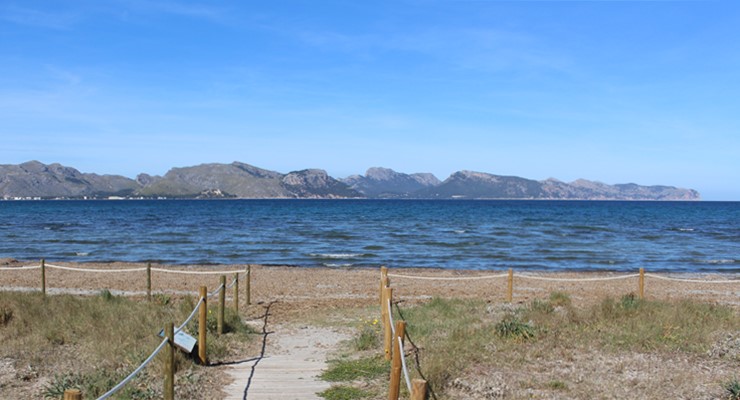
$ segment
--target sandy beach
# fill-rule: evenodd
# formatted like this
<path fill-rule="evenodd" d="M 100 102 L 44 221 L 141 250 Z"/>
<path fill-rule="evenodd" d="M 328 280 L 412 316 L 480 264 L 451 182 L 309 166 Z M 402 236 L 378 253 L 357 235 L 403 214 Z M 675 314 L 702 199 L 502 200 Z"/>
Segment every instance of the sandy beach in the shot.
<path fill-rule="evenodd" d="M 332 307 L 370 305 L 378 299 L 379 268 L 307 268 L 291 266 L 250 265 L 252 302 L 276 300 L 302 308 L 301 303 L 313 307 L 324 305 Z M 505 302 L 507 293 L 507 271 L 480 271 L 425 269 L 389 269 L 396 300 L 413 302 L 434 297 L 485 299 L 490 302 Z M 638 291 L 638 276 L 618 278 L 638 273 L 586 272 L 530 272 L 516 270 L 514 279 L 513 302 L 518 303 L 546 297 L 553 291 L 567 292 L 575 303 L 589 304 L 608 296 L 617 297 Z M 46 268 L 46 288 L 51 293 L 56 291 L 86 293 L 97 293 L 102 289 L 133 296 L 143 296 L 146 292 L 146 275 L 145 271 L 117 272 L 111 271 L 146 268 L 146 264 L 122 263 L 59 263 L 48 261 L 47 265 L 100 271 L 92 272 Z M 740 307 L 740 280 L 736 274 L 654 274 L 672 280 L 658 279 L 648 272 L 645 281 L 645 297 L 651 299 L 693 299 L 720 303 Z M 232 282 L 234 273 L 240 273 L 240 284 L 248 265 L 171 266 L 152 264 L 153 269 L 167 269 L 172 273 L 152 271 L 152 292 L 174 295 L 196 295 L 200 286 L 205 285 L 210 291 L 219 285 L 219 275 L 203 275 L 181 274 L 176 271 L 194 272 L 228 271 L 227 282 Z M 41 278 L 39 269 L 23 270 L 18 267 L 39 265 L 39 261 L 21 261 L 6 259 L 0 261 L 0 285 L 6 290 L 40 290 Z M 417 279 L 421 277 L 440 278 L 444 280 Z M 712 282 L 736 280 L 739 282 L 715 283 Z M 600 278 L 617 278 L 606 280 Z"/>

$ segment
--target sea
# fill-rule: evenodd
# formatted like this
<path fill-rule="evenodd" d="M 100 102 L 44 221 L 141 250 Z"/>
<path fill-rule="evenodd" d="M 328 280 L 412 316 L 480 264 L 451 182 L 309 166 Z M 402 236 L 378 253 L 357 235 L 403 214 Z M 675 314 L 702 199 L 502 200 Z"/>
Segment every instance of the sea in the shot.
<path fill-rule="evenodd" d="M 205 264 L 260 264 L 347 268 L 387 266 L 393 268 L 424 267 L 473 270 L 595 271 L 632 271 L 642 267 L 649 271 L 693 273 L 740 273 L 740 202 L 541 201 L 457 200 L 340 200 L 272 199 L 268 200 L 166 200 L 0 201 L 0 258 L 85 262 L 150 262 L 180 265 Z"/>

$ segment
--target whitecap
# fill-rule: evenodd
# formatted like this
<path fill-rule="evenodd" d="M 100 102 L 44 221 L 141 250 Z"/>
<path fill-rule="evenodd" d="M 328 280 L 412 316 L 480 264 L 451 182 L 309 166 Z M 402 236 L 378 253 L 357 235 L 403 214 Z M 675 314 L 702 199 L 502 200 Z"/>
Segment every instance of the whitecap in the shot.
<path fill-rule="evenodd" d="M 354 265 L 350 263 L 344 264 L 326 263 L 321 264 L 326 267 L 337 268 L 350 267 Z"/>
<path fill-rule="evenodd" d="M 363 255 L 364 254 L 348 253 L 322 253 L 324 254 L 310 253 L 312 254 L 308 254 L 312 257 L 320 258 L 337 259 L 348 259 L 362 257 Z"/>
<path fill-rule="evenodd" d="M 89 252 L 75 252 L 76 256 L 84 257 L 85 256 L 89 256 Z"/>
<path fill-rule="evenodd" d="M 732 264 L 737 262 L 737 260 L 731 259 L 718 259 L 714 260 L 707 260 L 706 263 L 711 264 Z"/>

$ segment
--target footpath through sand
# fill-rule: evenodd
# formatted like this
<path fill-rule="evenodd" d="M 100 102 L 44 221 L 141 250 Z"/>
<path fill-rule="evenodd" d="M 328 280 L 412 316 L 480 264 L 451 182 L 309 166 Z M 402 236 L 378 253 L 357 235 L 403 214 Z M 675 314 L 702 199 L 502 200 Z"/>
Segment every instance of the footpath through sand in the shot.
<path fill-rule="evenodd" d="M 330 384 L 317 378 L 327 366 L 326 361 L 330 354 L 336 351 L 338 344 L 349 338 L 348 334 L 335 329 L 311 326 L 293 326 L 285 324 L 270 325 L 270 308 L 268 304 L 263 320 L 251 324 L 262 336 L 261 354 L 254 358 L 230 367 L 224 372 L 233 379 L 232 383 L 224 388 L 225 399 L 232 400 L 298 400 L 321 399 L 317 394 L 329 388 Z"/>

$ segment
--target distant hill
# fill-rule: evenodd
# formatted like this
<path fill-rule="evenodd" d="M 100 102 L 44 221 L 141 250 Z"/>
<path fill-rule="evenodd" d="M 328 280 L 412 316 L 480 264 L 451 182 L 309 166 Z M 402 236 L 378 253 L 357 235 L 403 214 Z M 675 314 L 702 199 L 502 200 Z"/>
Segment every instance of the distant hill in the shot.
<path fill-rule="evenodd" d="M 378 198 L 390 198 L 409 197 L 414 193 L 423 189 L 438 186 L 441 182 L 432 173 L 426 173 L 406 174 L 397 172 L 390 169 L 377 167 L 368 169 L 365 175 L 353 175 L 343 180 L 351 188 L 369 197 Z"/>
<path fill-rule="evenodd" d="M 121 176 L 111 175 L 100 175 L 80 172 L 74 168 L 66 167 L 56 163 L 48 165 L 35 161 L 31 161 L 18 165 L 0 165 L 0 197 L 38 197 L 45 198 L 60 197 L 77 198 L 103 196 L 127 196 L 133 194 L 139 187 L 136 181 Z"/>
<path fill-rule="evenodd" d="M 584 180 L 578 180 L 572 183 L 566 183 L 553 179 L 538 181 L 512 176 L 500 176 L 486 173 L 469 171 L 461 171 L 453 174 L 439 185 L 416 192 L 413 196 L 421 198 L 449 199 L 453 198 L 492 199 L 594 200 L 699 200 L 700 196 L 697 191 L 689 189 L 683 189 L 667 186 L 642 186 L 634 184 L 608 185 L 603 183 Z"/>
<path fill-rule="evenodd" d="M 208 164 L 172 169 L 163 176 L 138 175 L 135 180 L 121 176 L 83 173 L 73 168 L 55 164 L 46 165 L 36 160 L 17 165 L 0 165 L 0 199 L 25 198 L 97 198 L 120 197 L 175 198 L 400 198 L 441 199 L 536 199 L 601 200 L 697 200 L 701 197 L 695 190 L 664 186 L 641 186 L 633 183 L 613 185 L 584 180 L 567 183 L 552 179 L 538 181 L 512 176 L 500 176 L 482 172 L 458 171 L 441 183 L 432 173 L 404 174 L 385 168 L 369 168 L 365 175 L 354 175 L 342 180 L 334 179 L 321 169 L 307 169 L 283 174 L 239 162 L 228 164 Z"/>

